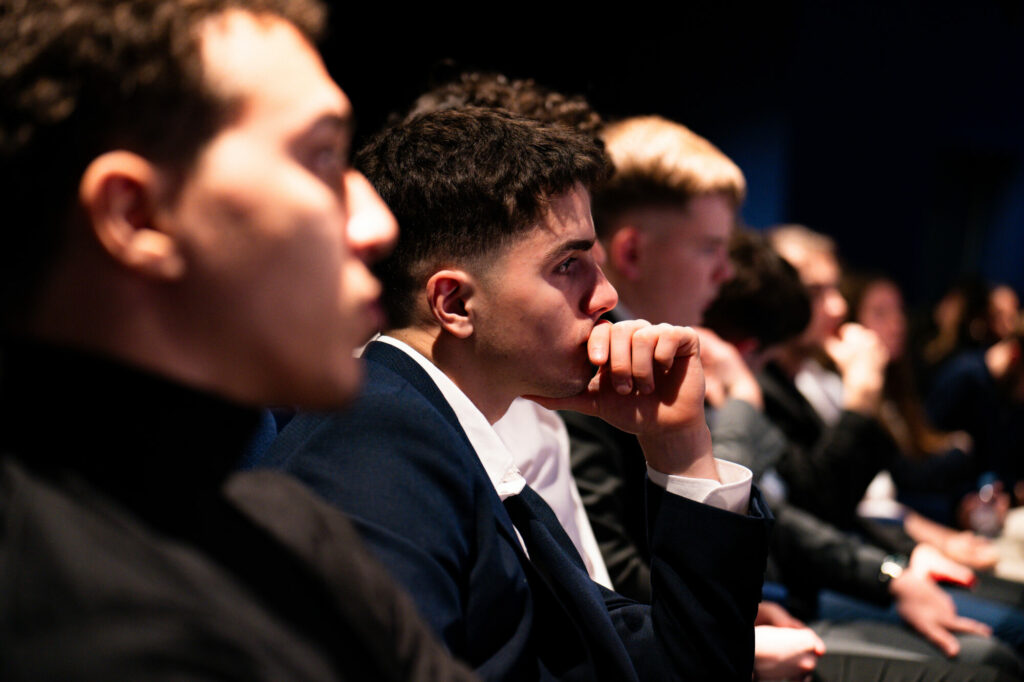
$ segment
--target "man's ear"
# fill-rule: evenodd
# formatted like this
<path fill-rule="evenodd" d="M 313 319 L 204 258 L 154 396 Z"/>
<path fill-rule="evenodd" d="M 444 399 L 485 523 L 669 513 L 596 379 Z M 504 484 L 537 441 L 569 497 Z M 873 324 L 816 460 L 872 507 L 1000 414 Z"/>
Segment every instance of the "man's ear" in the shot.
<path fill-rule="evenodd" d="M 90 163 L 82 177 L 79 188 L 79 197 L 87 215 L 92 232 L 103 249 L 121 265 L 133 271 L 156 279 L 171 280 L 180 278 L 185 269 L 185 262 L 173 236 L 157 228 L 154 219 L 161 192 L 161 176 L 152 164 L 136 154 L 125 151 L 112 151 L 99 156 Z"/>
<path fill-rule="evenodd" d="M 469 299 L 476 291 L 473 277 L 463 270 L 448 269 L 436 272 L 428 279 L 426 287 L 428 304 L 432 315 L 444 330 L 461 339 L 468 338 L 473 332 L 473 324 L 466 305 Z"/>
<path fill-rule="evenodd" d="M 636 281 L 640 275 L 639 254 L 643 237 L 639 229 L 630 225 L 624 225 L 615 231 L 608 243 L 607 254 L 609 266 L 623 278 L 629 281 Z"/>

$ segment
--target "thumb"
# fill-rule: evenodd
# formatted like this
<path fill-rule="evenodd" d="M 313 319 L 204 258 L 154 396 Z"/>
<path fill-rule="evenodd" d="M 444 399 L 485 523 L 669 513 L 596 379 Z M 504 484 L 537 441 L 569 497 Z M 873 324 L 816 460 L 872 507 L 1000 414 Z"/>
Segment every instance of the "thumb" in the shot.
<path fill-rule="evenodd" d="M 822 639 L 816 634 L 818 633 L 814 633 L 814 653 L 818 656 L 823 656 L 826 652 L 826 646 Z"/>

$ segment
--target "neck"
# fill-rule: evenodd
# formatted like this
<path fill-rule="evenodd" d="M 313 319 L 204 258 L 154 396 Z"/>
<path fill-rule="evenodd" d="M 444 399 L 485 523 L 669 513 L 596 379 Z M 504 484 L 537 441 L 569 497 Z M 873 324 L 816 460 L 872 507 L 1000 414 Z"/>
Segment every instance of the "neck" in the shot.
<path fill-rule="evenodd" d="M 184 294 L 181 286 L 143 280 L 107 267 L 98 267 L 84 259 L 59 268 L 42 292 L 31 318 L 21 334 L 66 348 L 75 348 L 109 357 L 171 379 L 179 383 L 239 402 L 251 404 L 270 403 L 271 399 L 261 400 L 255 385 L 261 376 L 245 369 L 256 365 L 240 361 L 238 348 L 218 337 L 217 316 L 201 308 L 198 297 Z"/>
<path fill-rule="evenodd" d="M 7 341 L 3 352 L 4 370 L 0 393 L 0 440 L 6 448 L 24 457 L 32 466 L 44 470 L 74 469 L 134 505 L 162 505 L 175 499 L 180 507 L 182 494 L 216 490 L 238 462 L 259 420 L 258 413 L 103 356 L 27 341 Z M 83 452 L 82 443 L 90 444 L 91 452 Z"/>
<path fill-rule="evenodd" d="M 499 420 L 506 412 L 516 396 L 514 391 L 504 391 L 496 380 L 493 368 L 487 366 L 474 351 L 471 339 L 459 339 L 436 328 L 409 327 L 403 329 L 387 331 L 387 335 L 404 342 L 426 358 L 446 375 L 474 404 L 491 424 Z"/>

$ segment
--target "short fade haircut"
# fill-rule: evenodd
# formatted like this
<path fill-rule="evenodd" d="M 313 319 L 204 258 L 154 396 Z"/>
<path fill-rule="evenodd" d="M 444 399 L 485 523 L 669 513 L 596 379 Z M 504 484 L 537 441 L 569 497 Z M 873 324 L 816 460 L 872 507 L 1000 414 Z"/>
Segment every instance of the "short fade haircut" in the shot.
<path fill-rule="evenodd" d="M 616 172 L 594 197 L 594 214 L 598 232 L 603 236 L 615 229 L 617 220 L 625 211 L 648 206 L 664 206 L 685 207 L 693 197 L 711 194 L 723 194 L 738 209 L 746 195 L 746 181 L 740 168 L 709 141 L 682 125 L 658 116 L 632 117 L 607 125 L 600 134 Z"/>
<path fill-rule="evenodd" d="M 465 72 L 456 79 L 441 85 L 423 94 L 415 101 L 406 117 L 413 118 L 421 114 L 433 111 L 471 107 L 506 110 L 535 120 L 562 125 L 595 136 L 603 121 L 582 96 L 567 96 L 538 84 L 532 79 L 510 79 L 501 74 L 480 72 Z"/>
<path fill-rule="evenodd" d="M 216 95 L 204 80 L 198 30 L 203 21 L 233 9 L 283 18 L 298 27 L 312 41 L 319 37 L 326 19 L 325 8 L 316 0 L 5 0 L 0 15 L 0 44 L 4 49 L 0 68 L 0 177 L 4 177 L 3 201 L 8 218 L 0 261 L 0 310 L 4 323 L 31 310 L 31 299 L 65 240 L 67 226 L 76 215 L 78 183 L 91 160 L 117 148 L 134 152 L 169 169 L 178 185 L 201 147 L 230 119 L 236 104 Z"/>
<path fill-rule="evenodd" d="M 392 329 L 410 325 L 416 296 L 436 267 L 448 264 L 472 265 L 502 249 L 533 228 L 553 198 L 570 191 L 577 183 L 589 188 L 606 178 L 610 169 L 605 154 L 593 138 L 561 126 L 549 125 L 504 111 L 473 108 L 436 111 L 414 117 L 380 133 L 356 155 L 356 166 L 366 175 L 397 218 L 401 231 L 398 243 L 392 254 L 374 268 L 384 287 L 382 299 Z"/>
<path fill-rule="evenodd" d="M 810 322 L 811 312 L 809 295 L 794 267 L 776 253 L 763 236 L 748 230 L 737 230 L 733 235 L 730 246 L 730 256 L 734 269 L 734 277 L 723 284 L 717 297 L 704 314 L 704 323 L 725 340 L 735 343 L 755 338 L 762 349 L 787 341 L 801 334 Z"/>

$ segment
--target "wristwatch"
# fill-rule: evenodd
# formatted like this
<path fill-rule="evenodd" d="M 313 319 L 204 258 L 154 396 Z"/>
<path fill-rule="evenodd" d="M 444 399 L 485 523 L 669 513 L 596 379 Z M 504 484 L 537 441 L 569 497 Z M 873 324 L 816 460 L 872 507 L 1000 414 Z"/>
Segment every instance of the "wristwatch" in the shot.
<path fill-rule="evenodd" d="M 899 554 L 892 554 L 885 556 L 879 568 L 878 579 L 882 584 L 887 584 L 901 576 L 909 563 L 909 559 L 907 555 Z"/>

